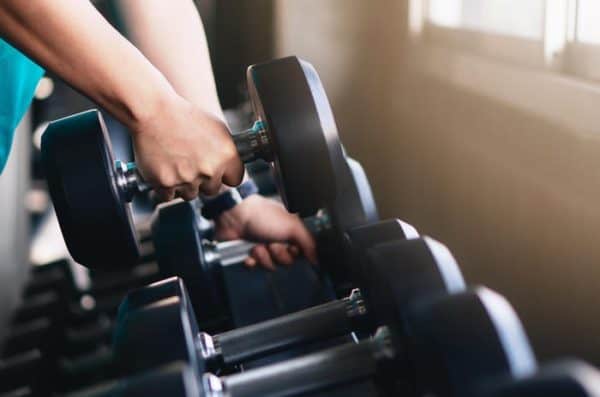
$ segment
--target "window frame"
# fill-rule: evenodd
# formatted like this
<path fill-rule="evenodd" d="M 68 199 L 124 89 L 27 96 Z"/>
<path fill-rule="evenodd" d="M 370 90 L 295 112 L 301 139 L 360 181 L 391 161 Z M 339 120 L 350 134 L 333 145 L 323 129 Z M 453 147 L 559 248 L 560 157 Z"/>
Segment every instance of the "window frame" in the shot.
<path fill-rule="evenodd" d="M 446 27 L 435 24 L 428 19 L 429 12 L 428 7 L 429 0 L 411 0 L 410 22 L 411 34 L 426 44 L 454 49 L 458 51 L 479 55 L 487 58 L 509 62 L 520 66 L 553 71 L 581 78 L 600 81 L 600 45 L 577 42 L 575 33 L 577 28 L 577 0 L 545 0 L 542 39 L 535 39 L 457 27 Z"/>
<path fill-rule="evenodd" d="M 564 52 L 563 71 L 568 74 L 589 80 L 600 81 L 600 44 L 592 44 L 584 42 L 578 40 L 577 34 L 579 21 L 578 14 L 578 4 L 579 0 L 569 0 L 569 28 L 566 37 L 566 42 Z"/>
<path fill-rule="evenodd" d="M 543 68 L 522 67 L 524 63 L 514 52 L 509 57 L 511 61 L 498 61 L 499 55 L 484 56 L 477 52 L 477 47 L 471 47 L 463 42 L 455 42 L 450 45 L 440 45 L 435 40 L 439 37 L 431 35 L 424 4 L 425 0 L 409 0 L 410 7 L 408 11 L 409 58 L 406 62 L 409 68 L 446 84 L 450 84 L 468 92 L 488 97 L 517 109 L 535 114 L 539 117 L 585 136 L 597 137 L 597 128 L 599 115 L 597 109 L 600 102 L 600 90 L 597 82 L 579 78 L 575 74 L 563 72 L 571 68 L 573 44 L 573 25 L 560 20 L 560 29 L 547 23 L 552 20 L 556 23 L 557 19 L 547 18 L 545 22 L 545 29 L 553 29 L 557 37 L 544 37 L 544 56 L 546 63 Z M 547 4 L 572 5 L 574 0 L 548 0 Z M 597 53 L 594 49 L 590 49 L 590 57 Z M 470 31 L 476 37 L 482 33 Z M 433 26 L 438 29 L 453 29 Z M 574 66 L 582 68 L 583 63 Z M 460 31 L 465 29 L 454 29 Z"/>
<path fill-rule="evenodd" d="M 441 26 L 425 21 L 421 34 L 424 41 L 431 44 L 456 49 L 460 51 L 481 55 L 490 58 L 517 63 L 527 66 L 539 68 L 544 68 L 546 65 L 544 57 L 544 44 L 542 40 L 537 40 L 525 38 L 460 28 L 454 28 Z"/>

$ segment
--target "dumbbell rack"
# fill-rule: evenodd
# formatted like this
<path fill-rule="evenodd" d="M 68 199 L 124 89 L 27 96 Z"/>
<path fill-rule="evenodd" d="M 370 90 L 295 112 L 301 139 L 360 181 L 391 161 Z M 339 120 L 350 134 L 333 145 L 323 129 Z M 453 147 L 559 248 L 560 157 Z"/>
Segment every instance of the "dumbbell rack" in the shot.
<path fill-rule="evenodd" d="M 64 345 L 51 353 L 60 357 L 63 365 L 76 373 L 82 369 L 72 368 L 87 361 L 101 359 L 103 350 L 109 345 L 111 328 L 118 304 L 129 289 L 143 285 L 149 278 L 134 279 L 128 274 L 95 277 L 91 275 L 92 285 L 98 284 L 97 288 L 91 288 L 77 303 L 75 291 L 66 291 L 66 284 L 72 282 L 64 270 L 68 268 L 66 260 L 35 268 L 31 275 L 30 280 L 24 291 L 24 300 L 13 316 L 13 326 L 6 340 L 0 370 L 0 390 L 6 392 L 8 388 L 35 382 L 34 375 L 39 371 L 46 344 L 61 341 Z M 332 299 L 333 293 L 307 261 L 299 260 L 293 267 L 280 267 L 274 272 L 252 271 L 239 264 L 226 267 L 224 274 L 227 284 L 235 287 L 228 290 L 233 316 L 232 322 L 236 326 L 244 326 L 316 305 Z M 69 388 L 68 379 L 54 379 L 58 391 Z M 62 330 L 51 330 L 51 322 L 59 322 Z M 248 364 L 249 368 L 271 360 L 261 360 Z M 72 293 L 71 301 L 59 294 Z M 141 264 L 139 272 L 143 274 L 147 269 Z M 279 359 L 291 356 L 287 353 L 279 355 Z M 69 312 L 70 319 L 65 319 L 65 310 Z M 298 354 L 309 350 L 299 349 Z M 43 339 L 52 337 L 52 342 Z"/>

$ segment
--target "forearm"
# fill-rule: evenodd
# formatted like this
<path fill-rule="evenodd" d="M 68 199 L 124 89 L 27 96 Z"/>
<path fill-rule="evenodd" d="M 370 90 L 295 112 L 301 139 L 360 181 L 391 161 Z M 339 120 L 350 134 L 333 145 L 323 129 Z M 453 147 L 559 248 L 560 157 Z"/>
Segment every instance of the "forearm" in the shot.
<path fill-rule="evenodd" d="M 204 28 L 196 7 L 192 0 L 119 0 L 118 4 L 126 26 L 128 37 L 142 52 L 165 76 L 178 94 L 205 111 L 222 120 L 226 121 L 219 101 Z M 244 181 L 248 179 L 248 174 L 244 173 Z M 228 186 L 222 186 L 221 191 L 228 189 Z"/>
<path fill-rule="evenodd" d="M 152 115 L 152 113 L 161 107 L 161 102 L 176 94 L 167 80 L 141 53 L 106 22 L 89 1 L 73 0 L 39 0 L 33 1 L 11 0 L 0 0 L 0 35 L 27 54 L 38 63 L 53 72 L 101 106 L 126 125 L 131 126 Z"/>
<path fill-rule="evenodd" d="M 218 98 L 206 37 L 200 16 L 192 0 L 120 0 L 119 5 L 123 15 L 129 38 L 142 52 L 166 77 L 179 95 L 198 106 L 203 110 L 223 120 L 224 116 Z"/>

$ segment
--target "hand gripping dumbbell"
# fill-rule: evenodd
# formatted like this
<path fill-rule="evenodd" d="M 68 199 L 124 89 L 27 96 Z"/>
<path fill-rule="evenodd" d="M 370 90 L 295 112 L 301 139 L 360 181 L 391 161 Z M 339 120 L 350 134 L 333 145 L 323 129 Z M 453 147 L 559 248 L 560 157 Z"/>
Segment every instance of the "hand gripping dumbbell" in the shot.
<path fill-rule="evenodd" d="M 159 206 L 152 217 L 152 237 L 155 249 L 155 257 L 164 277 L 175 275 L 184 278 L 193 300 L 200 308 L 196 313 L 200 321 L 205 322 L 210 318 L 219 317 L 227 307 L 226 293 L 222 275 L 223 257 L 215 246 L 202 238 L 202 233 L 198 226 L 198 217 L 192 203 L 181 201 L 173 201 Z M 360 241 L 369 239 L 384 241 L 395 239 L 402 239 L 419 236 L 416 230 L 404 222 L 394 220 L 365 227 L 369 232 L 356 237 L 351 244 L 346 238 L 346 246 L 356 248 Z M 305 219 L 308 229 L 318 238 L 331 232 L 331 220 L 322 213 Z M 363 187 L 359 190 L 370 192 L 359 164 L 352 166 L 355 185 Z M 350 257 L 344 261 L 344 266 L 338 265 L 338 274 L 348 273 Z M 338 251 L 338 255 L 349 249 L 345 248 Z"/>
<path fill-rule="evenodd" d="M 544 366 L 534 374 L 523 377 L 508 376 L 482 385 L 474 396 L 481 397 L 545 397 L 549 396 L 556 397 L 600 397 L 600 372 L 594 367 L 589 364 L 579 360 L 562 360 Z"/>
<path fill-rule="evenodd" d="M 116 361 L 124 371 L 129 373 L 154 367 L 167 362 L 177 360 L 196 362 L 200 370 L 217 370 L 224 366 L 230 366 L 246 362 L 288 348 L 330 338 L 347 335 L 355 331 L 369 334 L 380 324 L 377 313 L 390 310 L 387 295 L 377 291 L 388 288 L 394 288 L 398 303 L 414 300 L 421 296 L 442 292 L 450 293 L 464 290 L 464 281 L 455 260 L 445 246 L 429 238 L 423 238 L 380 244 L 371 250 L 364 270 L 371 275 L 361 290 L 356 289 L 347 297 L 264 322 L 213 335 L 198 331 L 191 302 L 181 281 L 176 279 L 170 281 L 171 286 L 161 285 L 148 288 L 154 290 L 172 289 L 173 296 L 144 306 L 139 303 L 146 303 L 144 296 L 151 293 L 156 297 L 161 294 L 142 289 L 131 293 L 123 303 L 129 309 L 118 317 L 114 342 Z M 152 341 L 152 348 L 147 348 L 147 341 Z"/>
<path fill-rule="evenodd" d="M 333 217 L 343 214 L 346 223 L 351 218 L 363 224 L 375 215 L 373 207 L 368 214 L 350 203 L 337 203 L 351 186 L 348 181 L 349 170 L 326 95 L 316 72 L 310 64 L 295 57 L 288 57 L 263 64 L 250 66 L 247 73 L 249 92 L 257 121 L 251 129 L 232 136 L 241 160 L 247 162 L 259 158 L 273 163 L 280 194 L 288 210 L 304 216 L 314 215 L 318 210 L 334 205 Z M 147 189 L 134 164 L 115 161 L 101 115 L 98 111 L 89 111 L 50 123 L 42 139 L 42 156 L 51 195 L 67 247 L 75 260 L 89 267 L 117 267 L 138 261 L 140 255 L 138 242 L 129 203 L 136 194 Z"/>
<path fill-rule="evenodd" d="M 183 278 L 190 295 L 197 318 L 205 325 L 215 318 L 227 317 L 228 307 L 228 296 L 223 281 L 223 261 L 219 261 L 211 244 L 202 241 L 197 229 L 191 204 L 184 202 L 165 203 L 156 211 L 152 229 L 157 252 L 156 257 L 165 276 L 177 275 Z M 346 234 L 347 251 L 352 251 L 354 257 L 346 263 L 346 269 L 355 286 L 359 286 L 362 278 L 360 270 L 352 270 L 359 267 L 367 249 L 378 243 L 418 237 L 418 232 L 410 225 L 395 218 L 354 228 Z M 168 296 L 152 293 L 148 287 L 138 294 L 137 302 L 145 298 L 145 305 Z"/>
<path fill-rule="evenodd" d="M 78 394 L 83 397 L 117 396 L 121 397 L 166 395 L 178 397 L 217 397 L 297 396 L 328 390 L 360 380 L 376 379 L 383 395 L 411 395 L 447 397 L 468 397 L 483 384 L 501 376 L 526 376 L 536 370 L 535 358 L 518 317 L 508 302 L 500 295 L 482 286 L 454 294 L 435 295 L 406 306 L 396 306 L 394 297 L 390 295 L 388 322 L 372 338 L 342 345 L 297 358 L 223 377 L 199 371 L 195 361 L 164 367 L 136 378 L 122 379 L 115 388 Z"/>

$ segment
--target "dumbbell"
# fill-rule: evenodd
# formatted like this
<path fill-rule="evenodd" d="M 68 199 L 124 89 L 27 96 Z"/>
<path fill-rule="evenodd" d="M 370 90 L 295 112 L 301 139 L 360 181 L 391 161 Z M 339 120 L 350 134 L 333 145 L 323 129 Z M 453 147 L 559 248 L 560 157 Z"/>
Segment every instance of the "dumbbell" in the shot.
<path fill-rule="evenodd" d="M 45 316 L 54 317 L 67 314 L 70 322 L 74 325 L 79 325 L 100 314 L 109 313 L 114 311 L 127 291 L 144 285 L 156 280 L 158 272 L 156 264 L 151 262 L 142 264 L 122 272 L 99 276 L 92 274 L 89 279 L 89 286 L 80 286 L 75 280 L 75 276 L 68 260 L 62 259 L 43 265 L 35 266 L 28 281 L 23 290 L 23 301 L 14 316 L 15 320 L 20 321 Z"/>
<path fill-rule="evenodd" d="M 147 396 L 201 397 L 208 396 L 246 397 L 269 396 L 297 396 L 327 390 L 361 380 L 376 379 L 384 395 L 401 395 L 408 388 L 413 395 L 447 397 L 469 396 L 483 384 L 502 376 L 525 376 L 534 372 L 536 368 L 535 358 L 518 317 L 508 302 L 500 295 L 484 287 L 476 287 L 462 292 L 432 296 L 406 306 L 397 307 L 389 317 L 393 321 L 380 328 L 372 338 L 335 347 L 297 358 L 223 377 L 197 371 L 197 363 L 173 364 L 134 378 L 123 378 L 116 387 L 77 394 L 81 397 L 126 397 L 142 395 Z"/>
<path fill-rule="evenodd" d="M 346 201 L 339 203 L 352 187 L 348 177 L 350 172 L 338 135 L 333 115 L 318 75 L 310 64 L 295 57 L 289 57 L 249 67 L 247 74 L 249 92 L 257 121 L 251 129 L 232 136 L 241 160 L 245 162 L 260 159 L 273 163 L 280 194 L 289 211 L 305 216 L 314 215 L 318 210 L 334 206 L 331 216 L 346 226 L 350 220 L 356 225 L 374 219 L 374 207 L 365 213 L 361 207 Z M 134 164 L 115 161 L 102 117 L 98 111 L 90 111 L 51 122 L 42 138 L 42 156 L 51 195 L 67 247 L 75 260 L 89 267 L 96 268 L 118 267 L 139 261 L 139 246 L 128 203 L 138 193 L 147 189 Z M 355 198 L 358 204 L 363 197 L 359 195 Z"/>
<path fill-rule="evenodd" d="M 176 293 L 171 297 L 146 306 L 139 306 L 140 296 L 149 293 L 143 289 L 129 294 L 125 304 L 131 306 L 126 314 L 118 317 L 114 342 L 116 361 L 126 372 L 147 369 L 169 361 L 180 360 L 195 362 L 200 370 L 215 370 L 249 361 L 291 347 L 349 334 L 354 331 L 370 332 L 379 324 L 373 314 L 382 311 L 390 310 L 387 298 L 375 291 L 389 285 L 394 287 L 399 300 L 407 301 L 436 292 L 456 292 L 464 289 L 464 281 L 457 264 L 446 247 L 430 238 L 422 238 L 381 244 L 372 249 L 369 255 L 370 259 L 365 265 L 365 271 L 372 275 L 363 289 L 354 291 L 350 296 L 271 320 L 211 336 L 198 330 L 190 300 L 181 281 L 176 279 L 172 288 Z M 152 340 L 152 348 L 148 350 L 147 343 Z"/>
<path fill-rule="evenodd" d="M 516 379 L 511 377 L 484 385 L 473 395 L 479 397 L 577 397 L 600 397 L 600 373 L 596 368 L 580 360 L 564 360 L 546 365 L 534 374 Z"/>
<path fill-rule="evenodd" d="M 26 322 L 12 325 L 4 341 L 0 361 L 0 392 L 5 391 L 7 387 L 18 385 L 28 385 L 30 390 L 38 391 L 65 384 L 68 377 L 60 373 L 58 364 L 61 360 L 77 357 L 85 352 L 93 351 L 100 346 L 109 344 L 112 333 L 112 323 L 106 316 L 99 317 L 96 322 L 90 322 L 85 329 L 67 327 L 60 318 L 46 316 L 32 319 Z M 34 360 L 30 352 L 36 352 Z M 23 370 L 25 363 L 28 370 Z"/>
<path fill-rule="evenodd" d="M 6 358 L 0 360 L 0 393 L 20 388 L 25 385 L 30 384 L 35 385 L 39 382 L 39 378 L 47 374 L 48 367 L 43 366 L 42 352 L 36 349 L 32 349 L 17 356 L 6 359 Z"/>
<path fill-rule="evenodd" d="M 203 240 L 202 235 L 198 227 L 198 218 L 193 204 L 182 201 L 173 201 L 159 205 L 153 216 L 152 223 L 152 233 L 155 250 L 155 257 L 161 269 L 161 274 L 165 277 L 176 275 L 183 278 L 192 296 L 192 300 L 200 305 L 200 310 L 196 312 L 200 321 L 205 322 L 209 319 L 221 316 L 227 306 L 227 300 L 221 273 L 222 267 L 231 261 L 223 261 L 223 255 L 216 250 L 214 245 Z M 306 219 L 307 225 L 314 235 L 318 237 L 328 234 L 331 229 L 331 221 L 321 214 Z M 391 237 L 386 238 L 404 238 L 418 235 L 415 229 L 403 222 L 391 221 L 392 225 L 385 230 Z M 360 186 L 362 176 L 358 172 L 354 178 Z M 383 239 L 384 233 L 371 230 L 374 236 L 379 236 Z M 346 248 L 337 252 L 341 255 Z M 348 268 L 346 259 L 344 269 Z M 360 169 L 360 164 L 353 168 Z M 392 233 L 394 226 L 397 230 Z M 337 272 L 342 274 L 342 269 Z"/>
<path fill-rule="evenodd" d="M 116 280 L 109 285 L 103 285 L 83 290 L 77 288 L 64 260 L 47 265 L 47 269 L 37 270 L 25 289 L 23 302 L 15 310 L 7 340 L 1 352 L 4 357 L 34 348 L 42 348 L 46 352 L 76 353 L 110 336 L 104 325 L 116 312 L 117 308 L 127 291 L 153 281 L 156 277 L 149 278 L 142 275 L 136 275 L 136 279 Z M 89 330 L 94 328 L 103 329 L 100 333 Z"/>
<path fill-rule="evenodd" d="M 211 246 L 200 242 L 201 238 L 194 231 L 196 227 L 192 205 L 185 202 L 166 203 L 156 211 L 153 226 L 155 244 L 157 248 L 157 259 L 166 270 L 163 275 L 182 275 L 195 309 L 196 317 L 206 326 L 212 318 L 227 317 L 228 306 L 222 279 L 223 263 L 214 260 L 217 256 L 210 250 Z M 352 260 L 348 259 L 346 267 L 348 273 L 361 273 L 357 270 L 352 270 L 359 266 L 367 249 L 378 243 L 419 237 L 418 232 L 410 225 L 397 219 L 390 219 L 358 227 L 351 230 L 346 234 L 346 251 L 352 252 Z M 137 302 L 136 305 L 147 304 L 168 297 L 171 289 L 155 286 L 129 295 L 128 300 Z M 123 304 L 119 312 L 119 316 L 124 315 L 124 308 L 129 308 L 131 304 Z M 362 278 L 361 274 L 353 274 L 356 286 Z M 205 256 L 209 260 L 202 260 Z M 136 296 L 135 300 L 131 296 Z"/>
<path fill-rule="evenodd" d="M 5 380 L 0 383 L 0 391 L 11 383 L 26 384 L 27 374 L 20 370 L 24 361 L 31 367 L 36 367 L 35 373 L 48 374 L 55 368 L 59 357 L 71 357 L 92 351 L 100 346 L 109 344 L 112 331 L 112 320 L 109 315 L 115 312 L 127 289 L 139 286 L 151 280 L 141 274 L 137 275 L 137 283 L 131 283 L 127 286 L 117 286 L 119 279 L 108 283 L 104 281 L 100 285 L 82 290 L 76 285 L 68 261 L 62 260 L 34 267 L 29 281 L 24 288 L 24 301 L 17 309 L 12 317 L 12 323 L 5 338 L 1 352 L 0 378 Z M 50 378 L 51 384 L 58 383 L 57 376 L 50 376 L 35 382 L 42 383 Z M 29 359 L 32 351 L 39 352 L 39 356 L 33 361 Z"/>

